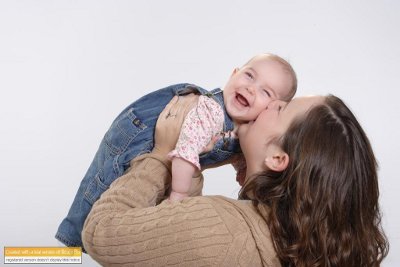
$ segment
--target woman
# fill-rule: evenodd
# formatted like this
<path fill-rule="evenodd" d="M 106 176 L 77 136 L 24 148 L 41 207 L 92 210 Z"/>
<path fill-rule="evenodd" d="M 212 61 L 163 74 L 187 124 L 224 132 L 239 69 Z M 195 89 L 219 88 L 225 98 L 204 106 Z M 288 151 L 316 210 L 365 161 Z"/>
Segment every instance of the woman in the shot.
<path fill-rule="evenodd" d="M 178 133 L 174 132 L 186 111 L 174 110 L 174 105 L 169 105 L 165 110 L 179 116 L 172 119 L 161 115 L 156 132 L 156 146 L 153 152 L 133 161 L 135 172 L 128 172 L 112 184 L 111 188 L 96 202 L 84 225 L 83 238 L 85 248 L 94 259 L 104 265 L 151 266 L 177 265 L 182 266 L 203 266 L 207 265 L 234 266 L 378 266 L 387 253 L 388 245 L 380 225 L 376 163 L 369 141 L 354 116 L 340 100 L 334 96 L 295 98 L 289 103 L 275 101 L 253 122 L 242 126 L 238 133 L 243 153 L 247 163 L 246 179 L 238 182 L 243 185 L 240 195 L 241 201 L 218 196 L 196 197 L 173 203 L 165 201 L 155 206 L 165 195 L 170 181 L 169 169 L 170 165 L 165 156 L 175 143 Z"/>

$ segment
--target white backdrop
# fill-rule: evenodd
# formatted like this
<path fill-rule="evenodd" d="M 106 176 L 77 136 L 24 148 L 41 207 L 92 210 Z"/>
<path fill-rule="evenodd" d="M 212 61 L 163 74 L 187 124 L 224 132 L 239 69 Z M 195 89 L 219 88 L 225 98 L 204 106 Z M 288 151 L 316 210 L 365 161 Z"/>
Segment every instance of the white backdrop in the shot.
<path fill-rule="evenodd" d="M 32 1 L 0 0 L 0 117 L 1 121 L 0 156 L 1 176 L 0 199 L 1 210 L 0 231 L 0 246 L 56 246 L 60 245 L 53 237 L 60 222 L 67 212 L 81 180 L 94 155 L 100 140 L 115 116 L 130 102 L 151 91 L 174 83 L 191 82 L 210 89 L 223 86 L 234 67 L 240 66 L 256 53 L 269 52 L 276 53 L 289 60 L 297 72 L 299 79 L 298 95 L 332 93 L 344 99 L 355 112 L 371 141 L 380 165 L 381 204 L 385 230 L 390 240 L 391 250 L 383 266 L 400 266 L 400 218 L 398 208 L 400 185 L 397 168 L 400 164 L 397 153 L 400 149 L 399 105 L 400 19 L 400 1 L 316 1 L 239 1 L 235 0 L 213 1 L 209 0 L 197 1 L 171 0 L 167 1 L 41 0 Z M 205 194 L 219 194 L 236 197 L 240 187 L 234 182 L 232 168 L 226 167 L 206 172 Z M 84 257 L 84 266 L 96 265 L 89 257 Z"/>

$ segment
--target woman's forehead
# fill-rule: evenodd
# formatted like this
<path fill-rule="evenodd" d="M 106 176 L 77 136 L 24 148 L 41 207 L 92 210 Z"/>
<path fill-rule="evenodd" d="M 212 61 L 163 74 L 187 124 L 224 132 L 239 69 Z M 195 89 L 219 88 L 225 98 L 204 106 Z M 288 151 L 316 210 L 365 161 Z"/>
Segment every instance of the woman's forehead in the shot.
<path fill-rule="evenodd" d="M 310 95 L 306 96 L 301 96 L 293 98 L 292 100 L 288 102 L 288 104 L 292 103 L 299 104 L 307 104 L 305 105 L 320 104 L 324 102 L 325 97 L 320 95 Z"/>
<path fill-rule="evenodd" d="M 302 113 L 306 112 L 312 108 L 312 107 L 323 103 L 325 98 L 324 96 L 313 95 L 311 96 L 306 96 L 296 97 L 294 98 L 286 105 L 285 110 L 287 110 L 287 112 L 294 113 L 299 114 L 297 113 Z"/>

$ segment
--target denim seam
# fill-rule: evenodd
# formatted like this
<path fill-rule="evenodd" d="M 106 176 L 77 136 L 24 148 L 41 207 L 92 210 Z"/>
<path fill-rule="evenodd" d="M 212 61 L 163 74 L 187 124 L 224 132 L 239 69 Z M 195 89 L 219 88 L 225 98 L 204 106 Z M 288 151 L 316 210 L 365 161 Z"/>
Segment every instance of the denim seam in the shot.
<path fill-rule="evenodd" d="M 57 232 L 55 236 L 55 238 L 61 242 L 68 247 L 81 247 L 83 252 L 87 253 L 85 249 L 84 248 L 82 243 L 78 241 L 72 241 L 64 236 L 64 235 L 58 232 Z"/>

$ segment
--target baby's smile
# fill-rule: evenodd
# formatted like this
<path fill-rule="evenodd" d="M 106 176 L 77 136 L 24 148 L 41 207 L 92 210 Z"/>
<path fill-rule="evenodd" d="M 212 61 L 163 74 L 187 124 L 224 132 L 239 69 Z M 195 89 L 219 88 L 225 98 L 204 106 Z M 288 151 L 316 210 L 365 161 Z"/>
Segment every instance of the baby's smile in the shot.
<path fill-rule="evenodd" d="M 244 96 L 239 93 L 237 93 L 235 98 L 238 103 L 245 107 L 248 107 L 249 106 L 249 102 L 248 101 Z"/>

